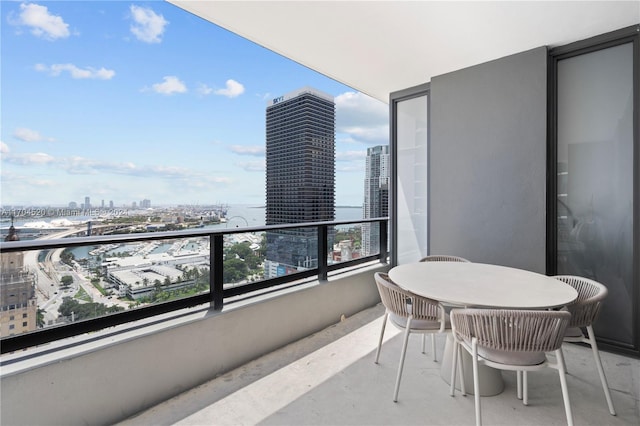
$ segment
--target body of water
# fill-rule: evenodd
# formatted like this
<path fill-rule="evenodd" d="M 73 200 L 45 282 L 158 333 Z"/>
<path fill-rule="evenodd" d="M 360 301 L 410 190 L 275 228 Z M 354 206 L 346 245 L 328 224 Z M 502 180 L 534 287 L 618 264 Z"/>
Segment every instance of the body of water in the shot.
<path fill-rule="evenodd" d="M 55 232 L 55 228 L 64 227 L 64 223 L 72 222 L 75 224 L 82 224 L 95 218 L 88 216 L 64 216 L 66 217 L 48 218 L 16 218 L 14 224 L 18 230 L 18 234 L 22 240 L 27 240 L 36 238 L 49 232 Z M 227 211 L 227 222 L 214 225 L 205 226 L 207 228 L 215 228 L 256 227 L 265 225 L 265 207 L 252 205 L 229 205 Z M 336 221 L 342 221 L 357 220 L 362 218 L 362 207 L 336 207 Z M 10 222 L 5 220 L 0 227 L 0 237 L 3 239 L 7 235 Z M 21 229 L 25 225 L 31 228 L 29 230 Z M 79 255 L 84 254 L 79 252 Z"/>
<path fill-rule="evenodd" d="M 246 227 L 265 226 L 265 221 L 266 209 L 262 206 L 239 205 L 229 206 L 227 213 L 227 222 L 216 225 L 207 226 L 207 228 Z M 363 211 L 362 207 L 336 207 L 336 221 L 345 221 L 362 219 Z"/>

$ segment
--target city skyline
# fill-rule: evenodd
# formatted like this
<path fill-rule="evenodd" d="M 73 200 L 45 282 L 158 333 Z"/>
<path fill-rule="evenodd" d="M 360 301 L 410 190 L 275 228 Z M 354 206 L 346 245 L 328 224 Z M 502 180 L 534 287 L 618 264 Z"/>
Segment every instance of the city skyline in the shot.
<path fill-rule="evenodd" d="M 65 205 L 72 200 L 80 204 L 86 195 L 97 200 L 113 200 L 116 207 L 144 199 L 159 200 L 153 205 L 265 204 L 265 133 L 264 110 L 267 101 L 304 86 L 313 86 L 333 96 L 336 104 L 336 205 L 361 204 L 366 148 L 388 143 L 388 106 L 204 21 L 165 2 L 136 3 L 112 2 L 2 2 L 2 104 L 0 148 L 2 157 L 1 200 L 2 205 Z"/>

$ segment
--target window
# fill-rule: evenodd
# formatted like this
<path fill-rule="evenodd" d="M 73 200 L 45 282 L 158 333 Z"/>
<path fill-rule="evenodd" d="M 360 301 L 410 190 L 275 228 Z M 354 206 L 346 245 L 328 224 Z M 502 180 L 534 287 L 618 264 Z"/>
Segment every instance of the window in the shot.
<path fill-rule="evenodd" d="M 393 265 L 416 261 L 428 254 L 428 185 L 427 178 L 428 150 L 429 84 L 392 94 L 393 126 L 392 161 L 396 161 L 393 167 L 396 171 L 392 178 L 392 185 L 395 198 L 392 208 L 395 218 L 393 222 Z"/>

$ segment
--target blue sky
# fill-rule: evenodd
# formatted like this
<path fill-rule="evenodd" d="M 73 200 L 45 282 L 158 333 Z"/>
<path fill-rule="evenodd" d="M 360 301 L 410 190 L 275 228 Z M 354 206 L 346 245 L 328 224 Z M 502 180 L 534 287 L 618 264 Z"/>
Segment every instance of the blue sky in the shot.
<path fill-rule="evenodd" d="M 87 1 L 55 1 L 25 2 L 1 1 L 1 136 L 1 204 L 66 206 L 71 200 L 81 204 L 88 195 L 94 205 L 112 200 L 117 207 L 150 198 L 152 205 L 199 204 L 265 204 L 265 111 L 268 100 L 308 85 L 336 97 L 336 205 L 358 205 L 362 203 L 366 147 L 388 143 L 388 106 L 271 52 L 165 2 Z"/>

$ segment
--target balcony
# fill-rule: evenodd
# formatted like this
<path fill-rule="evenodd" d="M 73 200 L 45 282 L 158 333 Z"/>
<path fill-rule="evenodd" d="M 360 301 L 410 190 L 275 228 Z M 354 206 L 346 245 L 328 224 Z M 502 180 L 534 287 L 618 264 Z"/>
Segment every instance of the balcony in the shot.
<path fill-rule="evenodd" d="M 576 11 L 561 2 L 519 11 L 506 19 L 502 2 L 479 11 L 482 5 L 449 11 L 444 2 L 406 2 L 404 13 L 398 15 L 399 4 L 352 2 L 342 14 L 322 4 L 301 4 L 296 16 L 286 3 L 252 4 L 252 13 L 247 13 L 244 2 L 194 2 L 174 0 L 189 7 L 206 4 L 223 25 L 230 16 L 246 25 L 241 33 L 312 68 L 325 71 L 363 92 L 375 94 L 380 99 L 401 102 L 415 100 L 404 89 L 420 84 L 431 85 L 424 112 L 418 108 L 405 139 L 391 147 L 394 160 L 408 161 L 393 164 L 391 195 L 391 256 L 417 256 L 418 251 L 456 253 L 475 261 L 504 264 L 544 272 L 549 251 L 545 239 L 556 236 L 545 221 L 556 221 L 549 210 L 556 202 L 546 180 L 557 165 L 547 157 L 547 120 L 552 99 L 547 99 L 548 48 L 638 24 L 638 11 L 634 2 L 600 3 L 595 11 L 577 1 Z M 46 336 L 47 345 L 2 357 L 1 424 L 473 424 L 473 400 L 459 395 L 452 399 L 440 375 L 440 365 L 419 352 L 417 337 L 411 339 L 398 403 L 391 402 L 400 344 L 398 333 L 389 326 L 379 366 L 372 363 L 383 311 L 371 276 L 389 267 L 375 260 L 336 270 L 322 266 L 290 287 L 283 281 L 254 298 L 220 287 L 219 277 L 211 277 L 212 291 L 192 303 L 146 312 L 99 326 L 61 328 L 63 336 Z M 640 360 L 601 352 L 618 416 L 609 416 L 589 348 L 570 344 L 566 348 L 569 390 L 576 424 L 640 424 Z M 549 370 L 530 375 L 530 405 L 526 408 L 515 397 L 515 377 L 504 373 L 506 388 L 502 395 L 483 398 L 483 414 L 486 424 L 565 424 L 556 372 Z M 634 268 L 632 296 L 619 292 L 610 309 L 615 313 L 629 311 L 629 352 L 637 352 L 638 267 Z M 372 50 L 365 60 L 354 60 L 353 38 L 363 45 L 387 51 Z M 417 37 L 418 31 L 433 29 L 424 20 L 435 17 L 446 31 Z M 379 30 L 394 25 L 389 35 L 407 32 L 404 38 L 380 43 Z M 309 16 L 327 25 L 328 31 L 308 31 Z M 637 266 L 639 233 L 634 227 L 633 258 Z M 413 137 L 429 134 L 429 145 L 417 146 Z M 326 36 L 338 27 L 347 32 L 330 42 Z M 444 57 L 469 57 L 468 62 L 448 62 Z M 637 148 L 638 120 L 633 118 L 634 143 Z M 398 242 L 417 243 L 404 253 Z M 639 195 L 635 189 L 633 213 L 637 213 Z M 635 303 L 635 308 L 621 309 L 621 302 Z M 380 58 L 374 73 L 369 58 Z M 538 35 L 523 41 L 514 35 Z M 488 23 L 493 28 L 483 30 L 477 25 Z M 472 38 L 463 28 L 475 30 Z M 440 355 L 444 340 L 439 338 Z"/>
<path fill-rule="evenodd" d="M 192 236 L 207 237 L 211 240 L 210 288 L 207 292 L 168 302 L 149 305 L 95 318 L 44 328 L 33 332 L 4 337 L 2 343 L 2 422 L 6 424 L 40 424 L 113 423 L 228 371 L 269 352 L 320 330 L 377 303 L 379 299 L 370 279 L 372 272 L 386 270 L 386 249 L 375 255 L 328 265 L 327 233 L 341 222 L 318 224 L 299 224 L 288 227 L 315 227 L 320 241 L 317 267 L 293 274 L 241 285 L 223 286 L 223 234 L 274 231 L 286 225 L 216 231 L 204 230 L 70 238 L 66 239 L 20 241 L 2 245 L 3 257 L 6 253 L 67 247 L 186 238 Z M 37 410 L 20 402 L 32 398 L 42 401 Z M 79 391 L 98 383 L 112 383 L 94 392 Z M 105 410 L 98 407 L 105 404 L 119 409 Z M 158 364 L 172 367 L 156 372 Z M 73 401 L 73 408 L 64 408 L 69 401 Z M 387 220 L 378 220 L 384 226 Z M 380 246 L 386 247 L 386 239 Z"/>
<path fill-rule="evenodd" d="M 241 302 L 225 307 L 220 313 L 204 309 L 186 310 L 129 325 L 126 329 L 114 328 L 57 342 L 28 355 L 14 354 L 2 359 L 2 424 L 11 424 L 199 424 L 472 424 L 475 418 L 472 397 L 449 397 L 447 384 L 440 378 L 440 364 L 420 352 L 419 336 L 411 336 L 398 404 L 391 401 L 401 342 L 398 330 L 388 326 L 379 365 L 373 363 L 384 308 L 377 303 L 372 273 L 385 267 L 366 265 L 357 270 L 331 277 L 327 283 L 310 282 L 294 290 L 282 290 L 253 303 Z M 564 348 L 569 370 L 568 383 L 576 425 L 625 425 L 639 422 L 640 360 L 603 352 L 603 360 L 618 415 L 609 416 L 589 347 L 569 344 Z M 500 396 L 482 398 L 485 424 L 565 424 L 565 420 L 557 373 L 548 369 L 530 376 L 530 403 L 526 408 L 515 396 L 515 375 L 504 373 L 506 388 Z M 441 362 L 444 336 L 438 337 L 438 354 Z M 347 305 L 364 306 L 349 313 Z M 38 401 L 37 405 L 22 403 L 27 400 Z"/>
<path fill-rule="evenodd" d="M 473 396 L 462 397 L 458 392 L 454 398 L 448 396 L 448 385 L 440 378 L 440 363 L 434 363 L 429 355 L 420 353 L 420 337 L 414 334 L 410 340 L 398 403 L 391 402 L 401 342 L 400 332 L 391 327 L 387 329 L 379 364 L 373 363 L 384 308 L 379 305 L 362 311 L 327 329 L 250 362 L 228 373 L 119 423 L 123 426 L 176 424 L 185 425 L 293 424 L 346 425 L 474 424 Z M 589 348 L 567 344 L 564 349 L 569 369 L 568 383 L 575 425 L 620 425 L 639 424 L 640 414 L 637 402 L 640 388 L 640 360 L 603 352 L 603 359 L 617 412 L 616 418 L 609 415 Z M 531 375 L 529 382 L 529 405 L 525 406 L 515 397 L 515 373 L 503 374 L 506 389 L 501 395 L 482 398 L 484 424 L 533 425 L 565 424 L 566 420 L 557 373 L 553 370 L 545 370 Z M 439 336 L 437 349 L 442 352 L 445 336 Z"/>

